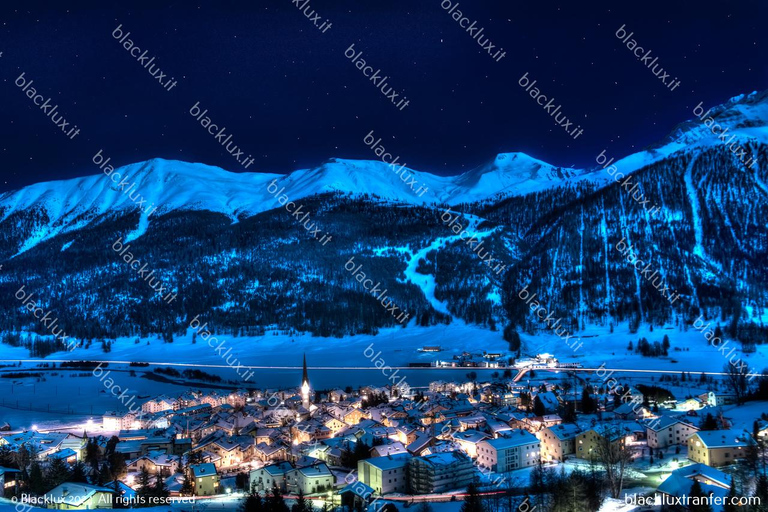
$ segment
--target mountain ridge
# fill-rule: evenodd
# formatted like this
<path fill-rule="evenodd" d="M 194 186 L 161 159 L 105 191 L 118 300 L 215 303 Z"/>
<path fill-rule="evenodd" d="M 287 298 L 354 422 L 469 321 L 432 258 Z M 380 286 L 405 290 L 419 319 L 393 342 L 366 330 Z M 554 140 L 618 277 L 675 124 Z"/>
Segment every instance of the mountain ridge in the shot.
<path fill-rule="evenodd" d="M 501 325 L 536 333 L 541 323 L 516 297 L 523 288 L 536 294 L 573 334 L 586 325 L 688 325 L 701 314 L 729 322 L 731 336 L 749 344 L 768 342 L 768 276 L 762 263 L 768 256 L 768 147 L 765 136 L 768 113 L 765 95 L 749 95 L 730 102 L 714 116 L 732 129 L 738 143 L 754 155 L 754 167 L 747 168 L 702 120 L 680 129 L 668 142 L 609 163 L 633 178 L 629 186 L 615 181 L 610 169 L 581 170 L 555 167 L 523 154 L 505 153 L 480 167 L 449 179 L 409 170 L 405 177 L 382 162 L 333 159 L 322 166 L 285 175 L 239 174 L 204 165 L 155 160 L 118 169 L 152 203 L 161 205 L 155 215 L 141 210 L 111 177 L 98 175 L 67 182 L 34 185 L 0 198 L 0 259 L 5 264 L 0 281 L 0 331 L 40 330 L 12 298 L 21 281 L 69 320 L 66 331 L 82 339 L 162 333 L 166 340 L 184 332 L 188 319 L 201 314 L 224 333 L 257 333 L 272 327 L 329 336 L 370 333 L 392 325 L 384 310 L 344 268 L 353 256 L 418 326 L 462 321 L 496 329 Z M 111 248 L 114 241 L 130 242 L 133 253 L 180 297 L 174 304 L 162 304 Z M 318 243 L 282 204 L 298 200 L 312 225 L 333 236 L 328 246 Z M 507 269 L 497 277 L 473 250 L 481 233 L 484 251 Z M 658 278 L 652 283 L 618 250 L 623 242 Z M 446 222 L 445 205 L 464 217 L 457 224 L 467 227 L 466 242 Z M 404 182 L 413 179 L 438 192 L 437 197 L 420 196 Z M 645 196 L 660 207 L 653 214 L 636 199 Z M 681 298 L 673 303 L 658 290 L 671 289 Z"/>

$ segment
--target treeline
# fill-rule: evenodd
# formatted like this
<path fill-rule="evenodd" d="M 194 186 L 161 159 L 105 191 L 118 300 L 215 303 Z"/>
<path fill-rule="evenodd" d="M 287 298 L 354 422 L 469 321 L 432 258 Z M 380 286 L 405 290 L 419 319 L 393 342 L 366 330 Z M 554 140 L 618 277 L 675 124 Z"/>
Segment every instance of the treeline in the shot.
<path fill-rule="evenodd" d="M 650 203 L 644 208 L 616 183 L 600 190 L 588 182 L 552 189 L 486 206 L 480 214 L 518 230 L 520 256 L 507 275 L 504 290 L 504 303 L 510 323 L 532 333 L 546 328 L 519 295 L 523 287 L 559 319 L 572 333 L 589 322 L 612 327 L 626 321 L 634 331 L 642 325 L 691 325 L 699 315 L 725 319 L 731 337 L 743 342 L 745 349 L 768 342 L 768 327 L 758 322 L 768 298 L 768 276 L 762 263 L 768 255 L 768 229 L 762 220 L 768 213 L 768 201 L 755 177 L 739 169 L 727 148 L 713 147 L 696 152 L 677 154 L 650 165 L 632 175 L 632 182 Z M 684 171 L 690 164 L 704 237 L 700 242 L 707 257 L 697 257 L 694 221 Z M 768 145 L 750 142 L 749 149 L 756 152 L 761 163 L 768 160 Z M 629 253 L 644 263 L 637 269 L 626 259 Z M 659 205 L 662 214 L 652 214 L 646 208 Z M 758 170 L 766 179 L 766 170 Z"/>
<path fill-rule="evenodd" d="M 420 288 L 404 280 L 405 256 L 396 250 L 373 253 L 383 247 L 421 248 L 435 239 L 453 234 L 440 218 L 440 210 L 417 207 L 407 208 L 331 194 L 303 200 L 315 223 L 334 238 L 326 245 L 319 244 L 282 208 L 241 219 L 236 224 L 224 215 L 198 211 L 175 212 L 156 218 L 142 237 L 126 244 L 124 235 L 134 229 L 138 218 L 134 213 L 109 218 L 110 222 L 94 223 L 76 233 L 48 240 L 8 262 L 3 271 L 14 278 L 0 285 L 0 332 L 18 333 L 23 330 L 46 336 L 45 327 L 21 307 L 9 282 L 22 283 L 51 312 L 71 338 L 100 343 L 105 353 L 111 349 L 108 339 L 158 336 L 166 343 L 185 332 L 192 318 L 200 314 L 212 333 L 233 336 L 262 336 L 268 329 L 301 332 L 327 337 L 377 333 L 382 328 L 402 325 L 344 267 L 351 257 L 393 302 L 420 326 L 447 323 L 449 318 L 431 307 Z M 471 322 L 494 328 L 504 310 L 488 296 L 494 290 L 484 263 L 466 247 L 449 247 L 450 259 L 445 262 L 431 254 L 423 263 L 423 270 L 437 274 L 437 296 L 447 303 L 452 313 Z M 110 247 L 122 235 L 124 248 L 154 272 L 153 276 L 178 295 L 174 301 L 165 301 Z M 61 347 L 40 342 L 34 350 L 41 356 Z M 32 225 L 43 221 L 32 216 L 17 221 Z M 4 231 L 15 229 L 7 222 L 0 223 L 0 240 Z M 72 238 L 77 240 L 62 254 L 60 246 Z M 493 248 L 501 256 L 504 244 Z"/>

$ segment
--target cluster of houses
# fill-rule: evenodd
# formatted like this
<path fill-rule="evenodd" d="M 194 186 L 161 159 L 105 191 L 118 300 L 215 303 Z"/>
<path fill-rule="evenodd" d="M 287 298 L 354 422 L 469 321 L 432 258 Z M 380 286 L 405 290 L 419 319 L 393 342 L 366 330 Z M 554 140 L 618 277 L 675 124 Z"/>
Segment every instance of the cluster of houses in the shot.
<path fill-rule="evenodd" d="M 158 396 L 142 404 L 140 414 L 106 412 L 99 432 L 89 432 L 103 450 L 113 434 L 119 439 L 114 449 L 126 458 L 127 474 L 120 483 L 128 494 L 136 491 L 137 475 L 143 471 L 164 477 L 171 495 L 179 495 L 186 471 L 197 496 L 212 496 L 234 491 L 234 475 L 247 473 L 249 486 L 264 493 L 276 486 L 288 494 L 361 497 L 392 494 L 441 494 L 464 488 L 472 481 L 493 481 L 496 476 L 544 463 L 558 463 L 570 458 L 598 460 L 600 443 L 630 444 L 637 458 L 673 447 L 685 448 L 690 464 L 665 481 L 658 491 L 672 494 L 686 490 L 699 477 L 709 485 L 728 485 L 729 479 L 715 468 L 737 462 L 755 442 L 749 433 L 732 429 L 701 431 L 690 409 L 715 410 L 730 398 L 712 393 L 699 400 L 696 409 L 689 403 L 674 409 L 642 406 L 642 393 L 632 387 L 619 401 L 598 399 L 600 414 L 576 415 L 576 421 L 566 422 L 558 414 L 564 400 L 577 397 L 545 383 L 536 388 L 507 381 L 487 384 L 435 382 L 417 396 L 403 396 L 394 388 L 365 387 L 353 392 L 338 389 L 318 395 L 312 392 L 305 365 L 302 386 L 295 390 L 236 391 L 229 393 L 189 391 L 177 397 Z M 58 458 L 70 463 L 83 459 L 87 438 L 74 433 L 25 431 L 0 436 L 0 443 L 14 450 L 31 445 L 43 462 Z M 103 494 L 113 491 L 85 484 L 63 484 L 47 494 L 80 492 L 83 496 L 75 508 L 105 508 Z M 0 495 L 16 486 L 17 470 L 0 467 Z M 535 414 L 520 407 L 522 393 L 537 398 L 545 414 Z M 368 400 L 385 395 L 387 400 Z"/>

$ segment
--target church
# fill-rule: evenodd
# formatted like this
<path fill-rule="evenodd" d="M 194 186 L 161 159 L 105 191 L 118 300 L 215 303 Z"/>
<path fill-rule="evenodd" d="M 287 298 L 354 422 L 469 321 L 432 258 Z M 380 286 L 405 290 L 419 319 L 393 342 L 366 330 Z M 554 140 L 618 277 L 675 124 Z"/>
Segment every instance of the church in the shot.
<path fill-rule="evenodd" d="M 306 354 L 304 354 L 303 361 L 303 371 L 301 389 L 302 402 L 302 406 L 308 411 L 310 411 L 311 402 L 310 398 L 312 391 L 309 380 L 308 375 L 307 365 L 306 358 Z"/>

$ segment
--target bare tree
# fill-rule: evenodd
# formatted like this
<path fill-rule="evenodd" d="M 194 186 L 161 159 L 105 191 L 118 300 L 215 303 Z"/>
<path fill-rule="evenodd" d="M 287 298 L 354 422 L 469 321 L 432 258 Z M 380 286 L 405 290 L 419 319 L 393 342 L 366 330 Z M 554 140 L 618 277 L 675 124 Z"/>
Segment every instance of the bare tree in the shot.
<path fill-rule="evenodd" d="M 631 450 L 627 446 L 625 440 L 625 434 L 619 427 L 611 426 L 604 429 L 598 439 L 596 449 L 598 460 L 601 464 L 605 473 L 612 497 L 616 499 L 620 496 L 624 483 L 624 477 L 626 469 L 631 461 L 632 455 Z"/>
<path fill-rule="evenodd" d="M 736 397 L 737 405 L 741 405 L 747 395 L 748 387 L 747 375 L 742 369 L 730 363 L 726 363 L 722 371 L 726 374 L 725 381 L 728 387 Z"/>

